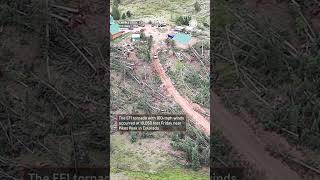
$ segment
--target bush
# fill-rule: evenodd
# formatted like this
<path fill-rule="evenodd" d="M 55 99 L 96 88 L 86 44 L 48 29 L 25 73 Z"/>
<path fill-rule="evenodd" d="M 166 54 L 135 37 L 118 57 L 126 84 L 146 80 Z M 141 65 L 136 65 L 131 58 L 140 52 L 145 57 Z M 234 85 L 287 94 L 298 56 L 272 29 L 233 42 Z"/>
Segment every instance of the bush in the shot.
<path fill-rule="evenodd" d="M 171 139 L 172 141 L 177 142 L 180 140 L 179 135 L 177 132 L 174 132 L 174 134 L 172 134 Z"/>
<path fill-rule="evenodd" d="M 137 140 L 137 132 L 132 132 L 131 131 L 130 136 L 131 143 L 135 143 Z"/>
<path fill-rule="evenodd" d="M 129 11 L 127 11 L 126 14 L 129 19 L 132 15 L 133 14 Z"/>
<path fill-rule="evenodd" d="M 126 16 L 124 12 L 122 15 L 122 19 L 126 19 Z"/>
<path fill-rule="evenodd" d="M 191 16 L 179 16 L 176 20 L 176 24 L 179 25 L 189 25 L 189 21 L 192 19 Z"/>
<path fill-rule="evenodd" d="M 140 32 L 140 36 L 141 40 L 145 40 L 146 38 L 143 28 Z"/>
<path fill-rule="evenodd" d="M 151 35 L 148 39 L 148 48 L 150 52 L 152 46 L 153 40 L 153 36 Z"/>
<path fill-rule="evenodd" d="M 142 133 L 141 131 L 141 136 L 139 137 L 144 138 L 154 138 L 154 134 L 150 133 L 152 132 L 147 132 L 143 131 Z"/>
<path fill-rule="evenodd" d="M 111 13 L 114 19 L 115 20 L 119 20 L 121 15 L 119 10 L 118 7 L 119 6 L 114 5 L 112 8 L 112 13 Z"/>
<path fill-rule="evenodd" d="M 192 151 L 191 155 L 192 161 L 191 165 L 192 169 L 197 170 L 200 168 L 200 164 L 199 151 L 197 144 L 196 147 L 195 145 L 192 149 Z"/>
<path fill-rule="evenodd" d="M 194 7 L 196 11 L 197 12 L 201 11 L 201 8 L 199 3 L 198 0 L 195 4 L 194 2 Z"/>

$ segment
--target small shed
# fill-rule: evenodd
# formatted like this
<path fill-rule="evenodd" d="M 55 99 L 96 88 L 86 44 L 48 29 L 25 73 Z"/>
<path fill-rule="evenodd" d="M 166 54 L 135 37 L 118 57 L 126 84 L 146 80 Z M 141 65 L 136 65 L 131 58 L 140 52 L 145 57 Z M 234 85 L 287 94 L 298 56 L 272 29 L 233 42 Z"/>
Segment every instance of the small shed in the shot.
<path fill-rule="evenodd" d="M 183 32 L 184 28 L 183 26 L 176 26 L 174 30 L 177 31 L 181 32 L 182 30 Z"/>
<path fill-rule="evenodd" d="M 133 42 L 141 40 L 140 39 L 140 34 L 132 34 L 131 39 Z"/>

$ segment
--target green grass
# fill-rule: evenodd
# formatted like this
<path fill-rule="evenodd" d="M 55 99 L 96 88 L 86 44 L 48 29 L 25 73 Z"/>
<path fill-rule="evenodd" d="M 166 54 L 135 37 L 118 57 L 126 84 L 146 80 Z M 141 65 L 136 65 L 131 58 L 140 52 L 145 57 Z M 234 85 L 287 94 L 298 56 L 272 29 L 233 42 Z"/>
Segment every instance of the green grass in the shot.
<path fill-rule="evenodd" d="M 156 173 L 150 173 L 135 171 L 126 172 L 125 174 L 128 176 L 138 180 L 209 180 L 209 172 L 198 171 L 198 172 L 190 170 L 182 169 L 176 168 L 178 169 L 173 169 L 161 171 Z"/>
<path fill-rule="evenodd" d="M 130 0 L 125 0 L 119 5 L 119 9 L 122 13 L 127 11 L 130 10 L 133 14 L 132 18 L 151 17 L 149 16 L 163 18 L 167 20 L 173 21 L 176 17 L 184 15 L 191 15 L 195 14 L 194 8 L 193 5 L 194 1 L 192 0 L 165 0 L 161 1 L 153 0 L 147 0 L 142 3 L 142 2 L 138 0 L 128 1 Z"/>
<path fill-rule="evenodd" d="M 131 171 L 139 171 L 154 172 L 166 168 L 171 168 L 173 163 L 171 157 L 163 150 L 155 147 L 154 139 L 142 139 L 138 138 L 136 143 L 131 143 L 129 136 L 125 135 L 116 135 L 111 137 L 111 147 L 112 151 L 111 156 L 111 163 L 113 168 L 121 169 Z"/>
<path fill-rule="evenodd" d="M 160 148 L 156 147 L 157 139 L 149 138 L 144 139 L 138 138 L 136 143 L 131 143 L 128 135 L 122 134 L 124 135 L 116 134 L 111 137 L 111 170 L 112 174 L 123 174 L 134 179 L 145 180 L 171 179 L 184 180 L 192 179 L 201 180 L 209 179 L 209 172 L 204 171 L 200 170 L 198 171 L 194 171 L 191 169 L 185 169 L 180 165 L 173 161 L 173 159 L 167 152 Z"/>

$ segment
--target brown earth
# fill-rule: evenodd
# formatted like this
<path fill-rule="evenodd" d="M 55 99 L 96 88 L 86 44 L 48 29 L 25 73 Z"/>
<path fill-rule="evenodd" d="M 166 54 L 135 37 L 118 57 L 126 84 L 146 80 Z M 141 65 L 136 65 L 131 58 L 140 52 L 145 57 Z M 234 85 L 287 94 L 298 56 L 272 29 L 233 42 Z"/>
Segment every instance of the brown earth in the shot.
<path fill-rule="evenodd" d="M 196 127 L 202 130 L 205 134 L 209 136 L 210 134 L 210 122 L 204 117 L 201 114 L 194 110 L 194 104 L 192 104 L 187 100 L 183 97 L 180 94 L 175 88 L 170 79 L 166 74 L 161 64 L 160 63 L 158 58 L 157 58 L 153 60 L 154 67 L 157 72 L 158 73 L 165 88 L 169 95 L 173 97 L 175 101 L 179 104 L 184 111 L 192 120 Z"/>

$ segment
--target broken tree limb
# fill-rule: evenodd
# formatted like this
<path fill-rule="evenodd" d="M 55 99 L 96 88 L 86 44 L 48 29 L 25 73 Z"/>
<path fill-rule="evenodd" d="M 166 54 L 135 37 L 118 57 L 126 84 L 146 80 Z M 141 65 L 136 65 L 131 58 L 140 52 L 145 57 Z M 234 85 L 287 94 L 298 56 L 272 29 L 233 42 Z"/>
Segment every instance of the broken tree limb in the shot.
<path fill-rule="evenodd" d="M 54 4 L 50 4 L 50 6 L 55 8 L 64 10 L 75 13 L 78 13 L 80 11 L 78 9 L 67 7 Z"/>
<path fill-rule="evenodd" d="M 232 60 L 234 64 L 237 74 L 238 78 L 240 78 L 239 69 L 238 64 L 235 59 L 234 54 L 232 47 L 230 38 L 229 33 L 229 31 L 227 27 L 225 27 L 225 32 L 226 30 L 228 44 Z"/>
<path fill-rule="evenodd" d="M 48 81 L 49 83 L 51 81 L 51 77 L 49 65 L 49 57 L 50 41 L 50 31 L 49 27 L 50 17 L 48 15 L 49 11 L 48 4 L 48 0 L 46 0 L 46 10 L 47 14 L 46 21 L 46 65 L 47 71 Z"/>
<path fill-rule="evenodd" d="M 62 16 L 51 13 L 48 14 L 53 17 L 58 19 L 67 23 L 70 23 L 70 20 L 68 18 L 62 17 Z"/>
<path fill-rule="evenodd" d="M 84 50 L 92 57 L 93 57 L 93 54 L 89 51 L 87 47 L 83 47 Z M 100 53 L 100 52 L 99 51 L 99 53 Z"/>
<path fill-rule="evenodd" d="M 193 47 L 190 48 L 194 51 L 193 52 L 198 60 L 200 61 L 203 66 L 204 66 L 204 63 L 201 59 L 201 57 Z"/>
<path fill-rule="evenodd" d="M 146 86 L 147 87 L 152 90 L 152 91 L 157 93 L 158 94 L 163 98 L 167 98 L 165 96 L 152 88 L 146 83 L 144 83 Z"/>
<path fill-rule="evenodd" d="M 3 176 L 13 180 L 19 180 L 19 179 L 12 176 L 2 170 L 0 170 L 0 175 L 3 175 L 1 176 L 0 177 L 4 177 Z"/>
<path fill-rule="evenodd" d="M 57 111 L 61 117 L 62 118 L 66 117 L 65 116 L 58 105 L 57 104 L 56 102 L 52 102 L 54 105 Z"/>
<path fill-rule="evenodd" d="M 301 165 L 302 166 L 303 166 L 308 169 L 313 171 L 320 175 L 320 170 L 313 167 L 309 165 L 308 165 L 305 163 L 295 158 L 289 157 L 287 158 Z"/>
<path fill-rule="evenodd" d="M 190 58 L 183 53 L 181 51 L 181 54 L 185 57 L 190 61 L 191 61 Z"/>
<path fill-rule="evenodd" d="M 54 91 L 55 92 L 64 99 L 68 102 L 74 107 L 77 109 L 79 109 L 79 107 L 64 95 L 52 85 L 44 81 L 38 77 L 38 76 L 31 72 L 32 75 L 41 83 L 46 86 L 50 89 Z"/>
<path fill-rule="evenodd" d="M 7 110 L 9 110 L 13 113 L 20 118 L 21 118 L 20 114 L 15 111 L 15 110 L 8 106 L 0 100 L 0 104 Z"/>
<path fill-rule="evenodd" d="M 314 41 L 316 36 L 316 35 L 313 29 L 310 24 L 305 17 L 302 12 L 301 9 L 300 5 L 295 0 L 291 0 L 292 3 L 295 4 L 296 8 L 297 7 L 299 15 L 300 15 L 304 22 L 307 26 L 310 32 L 312 37 L 311 37 L 312 39 L 310 40 Z"/>
<path fill-rule="evenodd" d="M 204 56 L 203 52 L 204 50 L 203 41 L 202 43 L 202 58 Z"/>
<path fill-rule="evenodd" d="M 66 36 L 63 32 L 59 31 L 62 36 L 75 48 L 78 52 L 85 60 L 89 65 L 95 72 L 97 71 L 95 67 L 90 61 L 83 53 L 70 39 Z"/>

